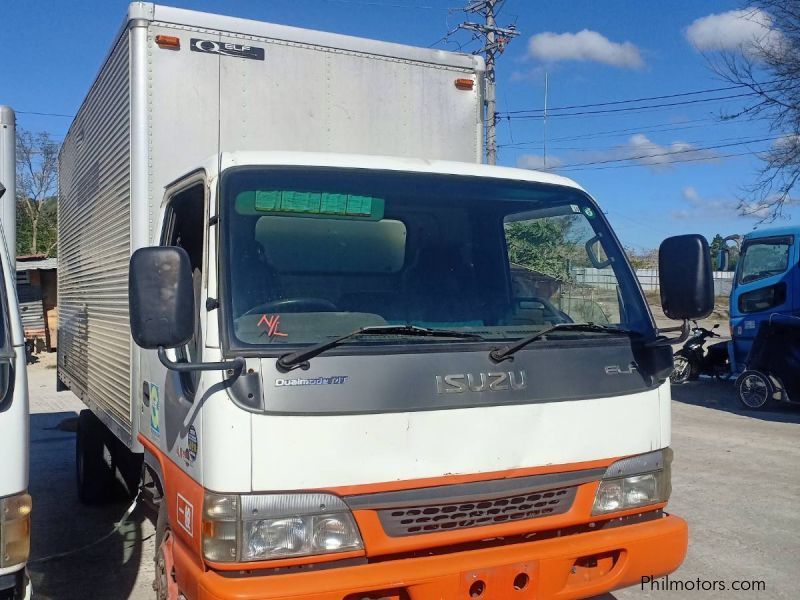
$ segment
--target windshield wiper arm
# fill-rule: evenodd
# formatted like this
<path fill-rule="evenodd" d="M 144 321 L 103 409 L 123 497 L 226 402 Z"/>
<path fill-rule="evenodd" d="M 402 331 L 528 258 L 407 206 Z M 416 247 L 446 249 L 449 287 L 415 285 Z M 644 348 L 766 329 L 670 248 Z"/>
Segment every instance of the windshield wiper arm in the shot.
<path fill-rule="evenodd" d="M 498 363 L 508 359 L 515 353 L 535 341 L 554 331 L 582 331 L 613 334 L 638 335 L 638 333 L 627 329 L 616 327 L 591 323 L 560 323 L 544 329 L 529 336 L 522 338 L 516 342 L 500 348 L 495 348 L 489 352 L 489 357 L 493 362 Z"/>
<path fill-rule="evenodd" d="M 483 340 L 482 336 L 472 333 L 441 329 L 428 328 L 411 325 L 388 325 L 384 326 L 372 326 L 360 328 L 352 332 L 334 339 L 311 346 L 305 349 L 283 355 L 278 358 L 276 364 L 278 371 L 287 372 L 302 366 L 307 365 L 307 361 L 330 349 L 339 345 L 351 338 L 374 335 L 379 336 L 408 336 L 431 337 L 443 337 L 478 340 Z"/>

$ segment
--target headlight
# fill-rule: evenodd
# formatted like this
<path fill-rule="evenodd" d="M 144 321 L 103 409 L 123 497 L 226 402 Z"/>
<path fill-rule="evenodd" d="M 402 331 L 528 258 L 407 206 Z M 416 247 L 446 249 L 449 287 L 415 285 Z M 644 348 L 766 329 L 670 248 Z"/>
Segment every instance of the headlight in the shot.
<path fill-rule="evenodd" d="M 30 547 L 30 515 L 32 504 L 30 495 L 24 493 L 0 499 L 0 569 L 24 563 L 28 559 Z"/>
<path fill-rule="evenodd" d="M 592 515 L 599 515 L 636 508 L 668 501 L 671 491 L 671 476 L 670 467 L 672 459 L 672 449 L 665 449 L 620 460 L 609 466 L 597 490 L 592 511 Z"/>
<path fill-rule="evenodd" d="M 364 547 L 350 509 L 342 500 L 334 495 L 317 493 L 297 494 L 245 495 L 241 496 L 206 493 L 204 507 L 203 540 L 204 555 L 209 560 L 217 562 L 252 561 L 359 550 Z"/>

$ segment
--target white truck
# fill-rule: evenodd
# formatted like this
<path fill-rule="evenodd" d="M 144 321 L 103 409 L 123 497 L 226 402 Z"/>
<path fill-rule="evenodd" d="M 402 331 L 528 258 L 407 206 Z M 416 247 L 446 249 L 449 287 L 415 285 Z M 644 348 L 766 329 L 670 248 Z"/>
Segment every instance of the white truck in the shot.
<path fill-rule="evenodd" d="M 623 250 L 594 200 L 574 182 L 555 175 L 479 164 L 483 139 L 483 63 L 479 58 L 135 2 L 64 141 L 60 157 L 59 224 L 59 379 L 88 404 L 78 421 L 77 486 L 83 500 L 100 503 L 122 482 L 130 495 L 140 492 L 158 507 L 155 586 L 157 598 L 429 599 L 434 598 L 586 597 L 670 572 L 682 562 L 687 544 L 687 524 L 664 511 L 670 492 L 670 348 L 658 332 Z M 693 318 L 710 310 L 710 268 L 705 240 L 692 236 L 667 240 L 661 250 L 664 310 L 675 319 Z"/>
<path fill-rule="evenodd" d="M 28 493 L 29 441 L 29 417 L 25 343 L 17 299 L 15 268 L 16 246 L 16 164 L 15 113 L 9 106 L 0 105 L 0 379 L 0 600 L 19 600 L 30 597 L 30 583 L 25 568 L 30 548 L 30 528 L 31 498 Z"/>

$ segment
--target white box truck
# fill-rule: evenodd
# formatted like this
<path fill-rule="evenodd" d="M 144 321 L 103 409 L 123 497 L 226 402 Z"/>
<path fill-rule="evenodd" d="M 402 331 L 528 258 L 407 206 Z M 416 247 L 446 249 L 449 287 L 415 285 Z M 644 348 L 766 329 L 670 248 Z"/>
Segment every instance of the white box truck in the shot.
<path fill-rule="evenodd" d="M 434 598 L 585 597 L 673 571 L 684 559 L 687 524 L 664 511 L 670 492 L 670 347 L 660 337 L 624 252 L 594 200 L 574 182 L 555 175 L 480 164 L 483 130 L 483 64 L 479 58 L 135 2 L 66 137 L 60 154 L 58 378 L 90 407 L 79 418 L 77 453 L 78 492 L 85 501 L 102 502 L 121 481 L 132 495 L 137 489 L 158 508 L 155 587 L 158 598 L 430 599 Z M 668 315 L 685 320 L 709 310 L 707 244 L 692 236 L 665 241 L 662 291 Z M 598 276 L 581 282 L 575 274 L 591 267 Z"/>
<path fill-rule="evenodd" d="M 31 587 L 25 568 L 30 548 L 30 528 L 31 498 L 28 493 L 29 441 L 29 417 L 25 343 L 17 298 L 15 269 L 16 241 L 16 123 L 14 111 L 9 106 L 0 105 L 0 394 L 0 600 L 19 600 L 30 597 Z"/>

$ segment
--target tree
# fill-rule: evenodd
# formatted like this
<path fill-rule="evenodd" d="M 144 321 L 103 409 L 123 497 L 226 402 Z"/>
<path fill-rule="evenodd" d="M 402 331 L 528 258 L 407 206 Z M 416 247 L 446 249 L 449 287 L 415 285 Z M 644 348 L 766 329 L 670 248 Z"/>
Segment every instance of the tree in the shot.
<path fill-rule="evenodd" d="M 17 223 L 18 227 L 17 252 L 21 254 L 36 254 L 55 255 L 57 244 L 56 221 L 56 198 L 58 146 L 51 138 L 48 132 L 33 133 L 19 128 L 17 132 L 16 148 L 17 154 L 17 200 L 18 212 Z"/>
<path fill-rule="evenodd" d="M 724 238 L 719 234 L 715 234 L 709 246 L 710 256 L 712 265 L 716 268 L 719 252 L 725 247 Z"/>
<path fill-rule="evenodd" d="M 506 235 L 510 262 L 561 281 L 570 281 L 569 265 L 577 243 L 570 241 L 568 235 L 572 220 L 557 217 L 539 219 L 532 221 L 513 222 L 506 225 Z"/>
<path fill-rule="evenodd" d="M 625 247 L 625 252 L 627 255 L 630 263 L 634 270 L 643 269 L 653 269 L 658 267 L 658 251 L 654 249 L 644 249 L 640 251 L 630 247 Z"/>
<path fill-rule="evenodd" d="M 739 203 L 740 213 L 760 216 L 763 221 L 773 221 L 780 216 L 785 205 L 793 200 L 792 193 L 800 188 L 800 0 L 753 0 L 749 4 L 744 18 L 757 25 L 761 32 L 735 51 L 726 51 L 709 57 L 713 69 L 725 79 L 735 85 L 749 88 L 754 98 L 751 104 L 737 115 L 726 115 L 723 119 L 761 117 L 768 122 L 770 131 L 776 138 L 769 150 L 758 155 L 763 161 L 755 182 L 745 188 L 745 196 Z"/>

